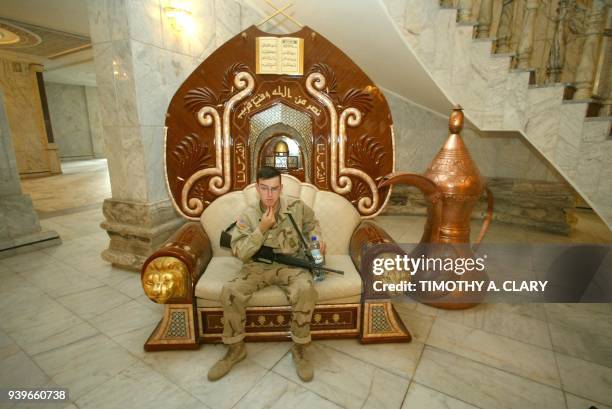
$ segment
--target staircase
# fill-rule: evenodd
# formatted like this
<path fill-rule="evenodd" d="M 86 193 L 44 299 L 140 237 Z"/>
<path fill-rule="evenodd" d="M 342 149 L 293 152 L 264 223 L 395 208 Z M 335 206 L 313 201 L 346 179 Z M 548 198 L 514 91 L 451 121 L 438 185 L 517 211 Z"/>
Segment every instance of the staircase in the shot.
<path fill-rule="evenodd" d="M 518 132 L 548 160 L 606 223 L 612 230 L 612 157 L 611 118 L 607 109 L 601 109 L 597 101 L 589 99 L 571 100 L 574 89 L 566 83 L 553 83 L 537 85 L 535 71 L 529 68 L 516 69 L 515 53 L 492 53 L 496 46 L 495 38 L 475 38 L 477 22 L 466 21 L 458 22 L 458 9 L 454 7 L 442 7 L 434 0 L 383 0 L 390 18 L 403 35 L 406 42 L 451 102 L 462 104 L 468 118 L 483 132 Z M 463 14 L 459 20 L 466 20 Z"/>

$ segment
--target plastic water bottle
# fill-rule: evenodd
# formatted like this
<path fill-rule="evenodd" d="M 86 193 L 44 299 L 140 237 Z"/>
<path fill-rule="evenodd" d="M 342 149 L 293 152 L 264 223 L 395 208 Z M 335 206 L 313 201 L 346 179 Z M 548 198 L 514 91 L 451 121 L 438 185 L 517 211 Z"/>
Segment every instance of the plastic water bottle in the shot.
<path fill-rule="evenodd" d="M 310 251 L 315 263 L 322 266 L 324 261 L 323 256 L 320 250 L 320 243 L 317 239 L 317 236 L 313 235 L 311 238 Z M 315 270 L 314 279 L 316 281 L 322 281 L 325 277 L 325 272 L 321 270 Z"/>

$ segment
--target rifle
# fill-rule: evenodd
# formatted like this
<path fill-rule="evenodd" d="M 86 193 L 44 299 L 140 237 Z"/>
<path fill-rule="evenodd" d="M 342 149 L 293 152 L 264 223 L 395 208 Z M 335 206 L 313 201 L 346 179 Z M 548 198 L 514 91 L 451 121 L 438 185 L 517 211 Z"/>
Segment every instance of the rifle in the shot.
<path fill-rule="evenodd" d="M 316 264 L 306 245 L 304 238 L 297 226 L 294 219 L 290 213 L 286 213 L 290 219 L 301 240 L 302 249 L 306 259 L 286 255 L 279 253 L 275 253 L 271 247 L 263 246 L 251 257 L 255 261 L 270 264 L 274 262 L 307 269 L 313 274 L 317 271 L 322 271 L 331 272 L 344 275 L 344 271 L 329 268 Z M 230 232 L 236 224 L 236 221 L 227 228 L 221 232 L 220 247 L 230 248 L 231 236 Z"/>
<path fill-rule="evenodd" d="M 313 273 L 318 270 L 322 271 L 331 272 L 344 275 L 343 271 L 321 266 L 317 264 L 313 261 L 287 255 L 280 253 L 275 253 L 271 247 L 263 246 L 251 257 L 255 261 L 270 264 L 274 262 L 307 269 Z"/>

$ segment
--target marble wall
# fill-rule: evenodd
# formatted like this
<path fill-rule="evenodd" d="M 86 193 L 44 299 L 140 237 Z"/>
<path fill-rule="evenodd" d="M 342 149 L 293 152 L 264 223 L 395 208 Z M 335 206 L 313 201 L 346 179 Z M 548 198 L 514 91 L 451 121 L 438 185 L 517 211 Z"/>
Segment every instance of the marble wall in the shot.
<path fill-rule="evenodd" d="M 22 193 L 20 184 L 16 158 L 13 147 L 13 140 L 5 103 L 4 93 L 0 89 L 0 259 L 18 253 L 36 248 L 47 247 L 61 242 L 56 232 L 50 231 L 42 231 L 39 221 L 30 197 Z"/>
<path fill-rule="evenodd" d="M 66 160 L 84 159 L 103 156 L 103 147 L 99 142 L 102 138 L 101 128 L 99 119 L 96 88 L 92 87 L 45 82 L 47 99 L 55 142 L 58 146 L 60 158 Z M 98 151 L 96 156 L 94 145 Z"/>
<path fill-rule="evenodd" d="M 111 183 L 112 197 L 105 202 L 104 211 L 106 220 L 102 225 L 109 233 L 112 241 L 102 257 L 118 265 L 137 268 L 164 237 L 168 236 L 182 221 L 174 212 L 167 193 L 163 166 L 165 114 L 172 96 L 189 74 L 218 47 L 258 19 L 258 14 L 247 10 L 248 6 L 237 1 L 209 0 L 190 3 L 190 16 L 185 25 L 177 24 L 164 10 L 165 3 L 158 0 L 106 1 L 88 0 L 89 20 L 96 70 L 101 120 Z M 138 220 L 146 220 L 145 224 L 139 224 Z"/>
<path fill-rule="evenodd" d="M 99 104 L 98 91 L 97 87 L 91 87 L 87 86 L 84 87 L 87 107 L 91 139 L 92 139 L 93 155 L 96 158 L 106 158 L 101 118 L 100 115 L 100 108 Z"/>
<path fill-rule="evenodd" d="M 57 155 L 56 147 L 52 144 L 48 143 L 44 123 L 42 109 L 36 76 L 36 72 L 42 70 L 42 67 L 27 61 L 14 60 L 0 57 L 0 89 L 4 92 L 6 110 L 19 172 L 22 176 L 33 175 L 41 175 L 61 172 Z"/>
<path fill-rule="evenodd" d="M 388 91 L 384 91 L 385 96 L 389 104 L 393 116 L 396 150 L 396 170 L 417 173 L 423 173 L 443 144 L 449 134 L 448 127 L 448 118 L 418 106 Z M 466 128 L 462 133 L 465 142 L 482 175 L 486 177 L 525 179 L 560 182 L 564 181 L 546 160 L 520 136 L 488 136 L 474 129 Z"/>

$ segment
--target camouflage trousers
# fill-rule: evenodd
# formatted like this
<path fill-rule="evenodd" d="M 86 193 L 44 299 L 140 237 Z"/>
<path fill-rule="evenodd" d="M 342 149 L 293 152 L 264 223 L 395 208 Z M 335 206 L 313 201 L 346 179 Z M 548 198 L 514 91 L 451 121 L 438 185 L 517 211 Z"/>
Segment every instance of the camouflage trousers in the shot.
<path fill-rule="evenodd" d="M 221 297 L 224 314 L 224 320 L 223 343 L 230 344 L 242 341 L 245 336 L 246 306 L 252 294 L 256 291 L 271 285 L 277 285 L 283 290 L 292 308 L 292 315 L 290 324 L 292 341 L 304 344 L 310 342 L 310 324 L 314 308 L 318 297 L 311 274 L 308 270 L 297 268 L 276 263 L 270 264 L 251 262 L 243 265 L 237 277 L 223 285 Z"/>

